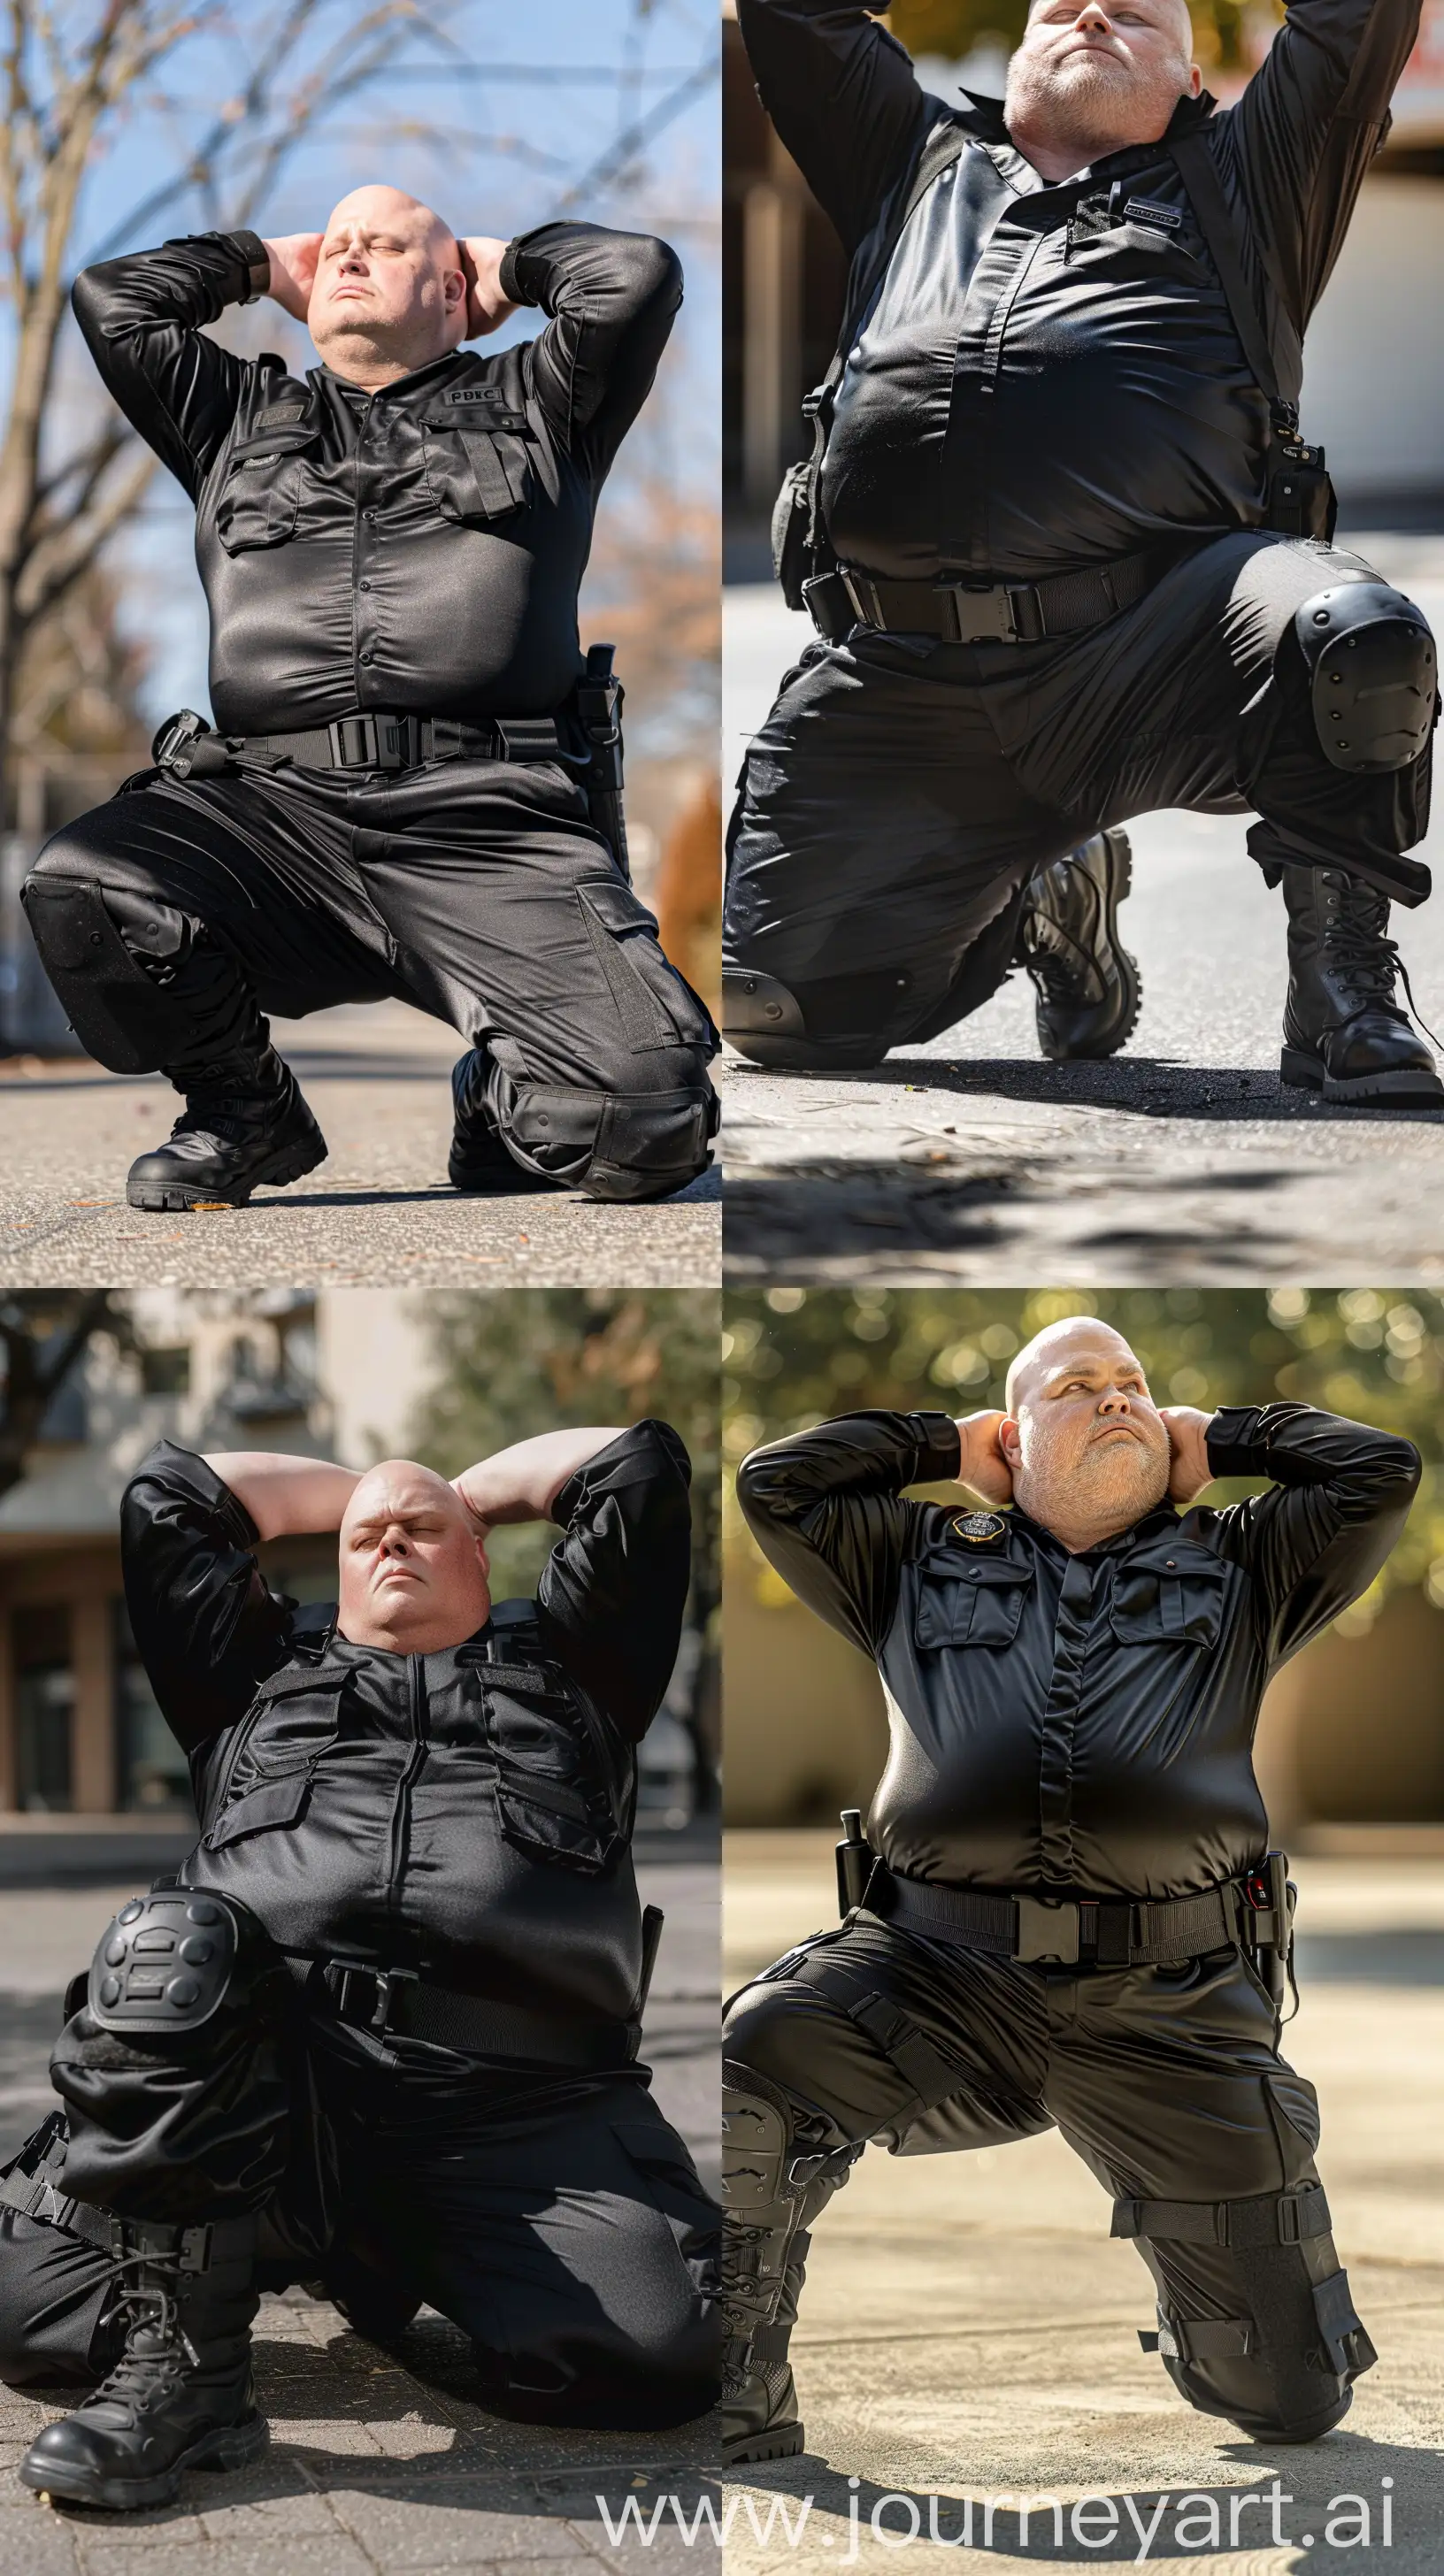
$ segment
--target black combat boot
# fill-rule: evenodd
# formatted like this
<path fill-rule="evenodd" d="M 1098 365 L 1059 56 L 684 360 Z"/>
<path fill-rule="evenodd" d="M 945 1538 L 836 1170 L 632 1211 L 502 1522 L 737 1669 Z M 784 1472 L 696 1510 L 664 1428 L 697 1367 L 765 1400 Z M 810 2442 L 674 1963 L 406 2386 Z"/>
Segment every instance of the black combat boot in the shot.
<path fill-rule="evenodd" d="M 847 2177 L 863 2147 L 838 2143 L 838 2133 L 824 2114 L 807 2115 L 779 2089 L 739 2063 L 724 2064 L 722 2194 L 724 2213 L 719 2304 L 723 2325 L 722 2450 L 728 2465 L 794 2456 L 805 2447 L 788 2349 L 804 2279 L 812 2222 Z"/>
<path fill-rule="evenodd" d="M 186 1094 L 186 1104 L 167 1143 L 137 1158 L 127 1178 L 127 1200 L 131 1206 L 154 1212 L 184 1211 L 206 1201 L 245 1206 L 257 1184 L 281 1185 L 298 1179 L 326 1159 L 327 1144 L 289 1069 L 270 1047 L 254 1061 L 204 1067 L 182 1075 L 167 1067 L 169 1076 Z"/>
<path fill-rule="evenodd" d="M 1036 1018 L 1041 1053 L 1051 1060 L 1102 1059 L 1121 1048 L 1134 1030 L 1141 1002 L 1141 981 L 1136 961 L 1120 942 L 1116 910 L 1131 888 L 1131 848 L 1126 832 L 1115 828 L 1095 836 L 1071 854 L 1038 870 L 1031 880 L 1020 924 L 1015 962 L 1024 965 L 1037 991 Z"/>
<path fill-rule="evenodd" d="M 530 1194 L 556 1188 L 558 1184 L 527 1171 L 506 1150 L 486 1102 L 486 1089 L 493 1063 L 485 1047 L 474 1047 L 454 1065 L 451 1076 L 454 1122 L 447 1177 L 458 1192 L 482 1195 Z"/>
<path fill-rule="evenodd" d="M 1342 870 L 1286 864 L 1281 876 L 1288 915 L 1289 988 L 1285 1007 L 1281 1074 L 1283 1083 L 1320 1091 L 1326 1100 L 1444 1102 L 1444 1093 L 1429 1046 L 1416 1032 L 1395 996 L 1395 976 L 1402 972 L 1397 947 L 1387 934 L 1390 903 L 1384 894 Z"/>
<path fill-rule="evenodd" d="M 122 2358 L 98 2389 L 73 2414 L 47 2427 L 30 2447 L 18 2471 L 22 2482 L 45 2496 L 117 2512 L 172 2503 L 184 2470 L 240 2468 L 266 2448 L 268 2429 L 254 2402 L 249 2329 L 258 2304 L 252 2280 L 257 2221 L 251 2216 L 186 2230 L 138 2221 L 116 2221 L 121 2245 L 109 2318 L 125 2317 L 126 2335 Z"/>

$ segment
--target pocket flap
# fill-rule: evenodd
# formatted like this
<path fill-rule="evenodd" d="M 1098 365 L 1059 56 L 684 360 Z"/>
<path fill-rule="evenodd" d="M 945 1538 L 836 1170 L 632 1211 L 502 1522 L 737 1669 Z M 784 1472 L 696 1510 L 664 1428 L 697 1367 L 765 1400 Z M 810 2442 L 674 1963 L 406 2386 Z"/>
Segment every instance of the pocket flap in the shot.
<path fill-rule="evenodd" d="M 1162 1563 L 1124 1563 L 1115 1569 L 1108 1616 L 1115 1637 L 1122 1643 L 1173 1642 L 1195 1646 L 1212 1645 L 1221 1633 L 1227 1570 L 1210 1559 L 1201 1563 L 1181 1557 Z"/>
<path fill-rule="evenodd" d="M 204 1847 L 215 1850 L 253 1832 L 296 1822 L 309 1794 L 313 1773 L 311 1764 L 302 1769 L 265 1782 L 241 1796 L 225 1809 L 204 1836 Z"/>
<path fill-rule="evenodd" d="M 1019 1629 L 1024 1601 L 1034 1578 L 1030 1566 L 1004 1560 L 961 1557 L 946 1549 L 929 1556 L 922 1569 L 914 1620 L 915 1640 L 925 1651 L 960 1645 L 999 1647 L 1011 1644 Z"/>

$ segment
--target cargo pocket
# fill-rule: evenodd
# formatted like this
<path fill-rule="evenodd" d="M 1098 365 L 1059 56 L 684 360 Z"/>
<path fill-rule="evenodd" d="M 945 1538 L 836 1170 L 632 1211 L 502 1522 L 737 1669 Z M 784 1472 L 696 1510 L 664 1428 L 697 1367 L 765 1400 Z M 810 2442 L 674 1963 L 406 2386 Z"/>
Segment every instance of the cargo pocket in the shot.
<path fill-rule="evenodd" d="M 1193 1562 L 1179 1556 L 1158 1563 L 1122 1563 L 1115 1568 L 1109 1612 L 1110 1625 L 1118 1642 L 1126 1644 L 1177 1644 L 1198 1647 L 1215 1645 L 1222 1628 L 1227 1569 L 1213 1561 Z"/>
<path fill-rule="evenodd" d="M 314 1762 L 285 1776 L 271 1779 L 229 1801 L 204 1836 L 202 1848 L 213 1852 L 256 1832 L 293 1824 L 298 1820 L 308 1800 L 315 1769 Z"/>
<path fill-rule="evenodd" d="M 1002 1560 L 958 1559 L 949 1554 L 929 1559 L 923 1568 L 914 1617 L 914 1640 L 926 1651 L 961 1646 L 1006 1647 L 1015 1641 L 1032 1575 L 1029 1568 Z"/>
<path fill-rule="evenodd" d="M 510 517 L 527 506 L 533 493 L 533 471 L 526 442 L 526 418 L 486 387 L 461 387 L 444 397 L 422 420 L 426 474 L 431 496 L 442 516 L 462 524 L 484 526 Z"/>
<path fill-rule="evenodd" d="M 299 425 L 258 432 L 232 449 L 226 479 L 216 507 L 216 529 L 221 546 L 230 555 L 273 547 L 294 537 L 303 488 L 303 459 L 318 447 L 318 432 Z"/>
<path fill-rule="evenodd" d="M 576 888 L 577 901 L 596 959 L 610 990 L 633 1052 L 709 1044 L 712 1033 L 709 1015 L 688 984 L 666 960 L 657 942 L 655 921 L 621 878 L 586 880 Z"/>
<path fill-rule="evenodd" d="M 1291 2069 L 1282 2066 L 1265 2076 L 1267 2099 L 1286 2168 L 1297 2166 L 1301 2144 L 1310 2160 L 1316 2152 L 1320 2141 L 1321 2126 L 1317 2094 L 1312 2084 Z M 1298 2172 L 1289 2171 L 1289 2180 L 1298 2180 Z"/>
<path fill-rule="evenodd" d="M 625 1842 L 617 1803 L 599 1772 L 585 1720 L 571 1706 L 561 1685 L 540 1668 L 487 1664 L 483 1678 L 488 1737 L 495 1768 L 495 1800 L 501 1833 L 510 1845 L 531 1855 L 588 1875 L 603 1874 L 619 1856 Z"/>
<path fill-rule="evenodd" d="M 255 1791 L 291 1783 L 298 1774 L 308 1778 L 321 1756 L 338 1735 L 345 1674 L 319 1679 L 316 1671 L 291 1668 L 263 1684 L 239 1726 L 210 1793 L 203 1801 L 201 1814 L 210 1816 L 204 1839 L 209 1848 L 232 1838 L 228 1827 L 231 1810 Z"/>

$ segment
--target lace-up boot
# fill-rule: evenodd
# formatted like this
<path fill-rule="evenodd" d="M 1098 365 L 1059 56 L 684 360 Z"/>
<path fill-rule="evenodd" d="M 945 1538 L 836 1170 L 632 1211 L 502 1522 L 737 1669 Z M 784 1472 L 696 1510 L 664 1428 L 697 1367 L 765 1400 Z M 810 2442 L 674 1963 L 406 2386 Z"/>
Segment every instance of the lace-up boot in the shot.
<path fill-rule="evenodd" d="M 257 2221 L 250 2215 L 208 2227 L 174 2228 L 133 2221 L 116 2221 L 119 2252 L 107 2322 L 125 2321 L 123 2357 L 98 2389 L 72 2414 L 46 2428 L 28 2450 L 18 2473 L 27 2487 L 68 2502 L 120 2512 L 173 2502 L 185 2469 L 239 2467 L 258 2455 L 269 2439 L 265 2421 L 256 2408 L 251 2374 L 249 2329 L 258 2305 L 252 2282 Z"/>
<path fill-rule="evenodd" d="M 845 2180 L 862 2148 L 841 2144 L 829 2119 L 802 2111 L 781 2090 L 750 2069 L 728 2062 L 723 2081 L 723 2230 L 719 2305 L 723 2324 L 722 2449 L 728 2465 L 793 2456 L 805 2446 L 788 2351 L 810 2247 L 810 2225 Z"/>
<path fill-rule="evenodd" d="M 1041 1052 L 1051 1060 L 1101 1059 L 1122 1048 L 1136 1025 L 1141 999 L 1141 982 L 1136 961 L 1120 942 L 1116 910 L 1131 888 L 1131 850 L 1126 832 L 1111 830 L 1095 836 L 1076 851 L 1038 870 L 1032 878 L 1020 924 L 1015 962 L 1024 965 L 1036 989 L 1036 1021 Z"/>
<path fill-rule="evenodd" d="M 1283 1083 L 1319 1091 L 1327 1101 L 1444 1102 L 1444 1093 L 1429 1046 L 1412 1026 L 1395 993 L 1396 976 L 1408 984 L 1396 944 L 1388 937 L 1389 899 L 1346 871 L 1298 865 L 1283 868 L 1282 881 L 1288 916 L 1289 987 L 1285 1009 L 1281 1071 Z"/>
<path fill-rule="evenodd" d="M 259 1057 L 185 1071 L 167 1067 L 170 1078 L 186 1094 L 186 1104 L 166 1144 L 137 1158 L 127 1178 L 127 1200 L 131 1206 L 150 1211 L 184 1211 L 206 1202 L 245 1206 L 257 1184 L 283 1185 L 300 1177 L 326 1159 L 326 1142 L 290 1070 L 269 1045 Z"/>

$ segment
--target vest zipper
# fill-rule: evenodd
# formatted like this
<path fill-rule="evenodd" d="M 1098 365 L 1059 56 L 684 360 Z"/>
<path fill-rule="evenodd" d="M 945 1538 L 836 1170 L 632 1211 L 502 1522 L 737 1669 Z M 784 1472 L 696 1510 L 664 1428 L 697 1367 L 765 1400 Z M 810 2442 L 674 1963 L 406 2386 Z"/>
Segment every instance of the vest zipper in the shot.
<path fill-rule="evenodd" d="M 398 1785 L 392 1816 L 386 1903 L 391 1904 L 397 1897 L 412 1786 L 425 1760 L 427 1748 L 424 1657 L 415 1654 L 408 1656 L 412 1747 Z"/>

